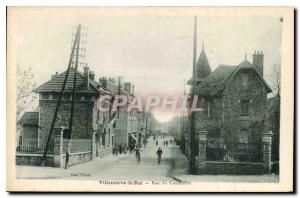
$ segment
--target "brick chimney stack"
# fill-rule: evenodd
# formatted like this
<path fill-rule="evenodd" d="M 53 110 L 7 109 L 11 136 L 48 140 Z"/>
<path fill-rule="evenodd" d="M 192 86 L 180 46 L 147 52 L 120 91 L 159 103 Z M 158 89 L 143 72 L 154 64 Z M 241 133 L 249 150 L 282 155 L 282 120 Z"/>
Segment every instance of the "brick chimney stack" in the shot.
<path fill-rule="evenodd" d="M 262 51 L 255 51 L 253 55 L 253 65 L 256 66 L 256 67 L 262 76 L 263 76 L 264 64 L 264 55 Z"/>
<path fill-rule="evenodd" d="M 86 65 L 84 68 L 84 83 L 85 87 L 87 87 L 88 89 L 89 85 L 89 68 L 87 64 Z"/>
<path fill-rule="evenodd" d="M 105 77 L 101 77 L 100 79 L 99 77 L 99 82 L 103 88 L 107 89 L 107 78 Z"/>
<path fill-rule="evenodd" d="M 132 85 L 132 93 L 134 96 L 135 87 L 136 86 Z"/>
<path fill-rule="evenodd" d="M 89 72 L 89 77 L 91 80 L 95 80 L 95 73 L 92 71 Z"/>

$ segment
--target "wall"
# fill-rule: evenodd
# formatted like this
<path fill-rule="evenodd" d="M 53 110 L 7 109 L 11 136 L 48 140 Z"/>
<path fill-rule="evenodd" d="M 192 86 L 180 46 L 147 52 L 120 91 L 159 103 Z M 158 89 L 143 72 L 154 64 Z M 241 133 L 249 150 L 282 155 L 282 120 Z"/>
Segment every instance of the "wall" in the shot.
<path fill-rule="evenodd" d="M 252 175 L 256 175 L 263 174 L 265 173 L 263 163 L 251 163 L 231 162 L 205 162 L 205 168 L 199 169 L 198 174 L 213 174 L 220 175 L 233 174 Z"/>
<path fill-rule="evenodd" d="M 128 112 L 121 112 L 120 110 L 119 117 L 120 118 L 116 118 L 116 128 L 114 134 L 114 144 L 116 145 L 120 144 L 124 144 L 128 145 L 128 125 L 127 127 L 128 121 L 128 116 L 129 118 Z"/>
<path fill-rule="evenodd" d="M 24 124 L 22 127 L 22 138 L 25 139 L 36 139 L 38 136 L 38 126 L 36 125 L 32 125 Z"/>
<path fill-rule="evenodd" d="M 258 151 L 256 152 L 260 152 L 261 140 L 261 135 L 265 128 L 266 114 L 267 110 L 266 107 L 267 95 L 266 90 L 262 82 L 257 75 L 253 70 L 248 71 L 249 77 L 249 82 L 248 89 L 244 89 L 241 85 L 241 71 L 239 71 L 229 84 L 226 87 L 223 94 L 224 104 L 224 127 L 225 137 L 229 137 L 234 141 L 238 141 L 238 136 L 241 130 L 245 129 L 249 130 L 249 143 L 256 144 Z M 243 99 L 250 100 L 249 109 L 249 117 L 240 117 L 240 104 L 239 100 Z"/>
<path fill-rule="evenodd" d="M 83 152 L 75 153 L 71 153 L 69 157 L 69 164 L 67 165 L 72 166 L 79 164 L 84 163 L 91 160 L 91 153 L 90 151 L 88 152 Z M 63 156 L 63 168 L 65 165 L 66 156 L 64 153 Z"/>
<path fill-rule="evenodd" d="M 87 152 L 85 152 L 71 153 L 69 157 L 69 166 L 73 166 L 79 164 L 87 162 L 91 160 L 91 152 L 89 151 Z M 106 155 L 112 154 L 112 150 L 110 146 L 109 148 L 99 150 L 98 153 L 98 157 L 102 158 L 103 157 L 108 156 Z M 63 153 L 63 163 L 65 163 L 66 157 L 65 153 L 64 155 Z M 93 159 L 96 155 L 96 152 L 97 151 L 93 152 Z M 64 166 L 66 164 L 63 164 L 63 168 Z"/>
<path fill-rule="evenodd" d="M 40 166 L 41 164 L 42 154 L 18 154 L 20 153 L 16 154 L 16 165 L 25 165 Z M 46 166 L 53 166 L 53 155 L 48 155 L 46 159 Z"/>
<path fill-rule="evenodd" d="M 77 139 L 88 139 L 91 137 L 91 133 L 93 128 L 93 117 L 93 113 L 94 101 L 75 101 L 74 113 L 73 124 L 72 138 Z M 39 100 L 40 116 L 40 121 L 39 125 L 42 127 L 39 130 L 39 141 L 46 141 L 47 136 L 49 132 L 52 120 L 57 102 L 57 100 Z M 71 100 L 67 101 L 63 100 L 60 108 L 58 114 L 56 125 L 68 125 L 70 116 L 71 104 Z"/>

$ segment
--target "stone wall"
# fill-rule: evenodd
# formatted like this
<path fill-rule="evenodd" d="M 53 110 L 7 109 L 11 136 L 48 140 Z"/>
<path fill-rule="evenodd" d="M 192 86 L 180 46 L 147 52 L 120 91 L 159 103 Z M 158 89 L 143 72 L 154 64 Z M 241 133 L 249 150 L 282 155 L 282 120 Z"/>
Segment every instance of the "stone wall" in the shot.
<path fill-rule="evenodd" d="M 90 139 L 93 128 L 93 121 L 95 122 L 96 119 L 93 119 L 93 115 L 94 101 L 75 101 L 72 137 L 74 139 Z M 41 127 L 39 130 L 39 141 L 46 141 L 50 128 L 54 114 L 55 108 L 58 100 L 39 100 L 40 114 L 40 119 L 39 124 Z M 70 116 L 71 106 L 71 100 L 67 101 L 62 101 L 58 114 L 56 125 L 68 125 Z"/>
<path fill-rule="evenodd" d="M 266 114 L 267 110 L 266 108 L 267 94 L 265 87 L 255 72 L 251 71 L 252 72 L 248 71 L 249 77 L 249 84 L 247 89 L 244 89 L 241 85 L 241 71 L 237 73 L 237 74 L 227 86 L 224 91 L 223 95 L 224 105 L 224 135 L 228 137 L 233 138 L 233 141 L 238 141 L 238 137 L 242 129 L 248 130 L 249 138 L 249 144 L 256 144 L 256 148 L 258 149 L 258 153 L 261 149 L 261 136 L 265 129 Z M 240 103 L 243 99 L 250 100 L 249 109 L 249 116 L 245 117 L 241 116 L 240 113 L 241 104 Z"/>

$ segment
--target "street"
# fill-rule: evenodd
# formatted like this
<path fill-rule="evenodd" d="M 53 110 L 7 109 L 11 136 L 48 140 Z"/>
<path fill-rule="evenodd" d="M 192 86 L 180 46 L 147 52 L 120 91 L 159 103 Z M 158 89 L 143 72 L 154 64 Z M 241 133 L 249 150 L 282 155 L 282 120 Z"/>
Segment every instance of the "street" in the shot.
<path fill-rule="evenodd" d="M 163 145 L 163 139 L 159 139 L 159 145 L 155 146 L 155 142 L 150 137 L 146 148 L 141 151 L 141 160 L 138 165 L 136 161 L 135 154 L 120 155 L 116 156 L 109 155 L 102 158 L 97 158 L 91 161 L 85 163 L 70 167 L 68 169 L 48 167 L 30 166 L 17 166 L 17 178 L 28 179 L 52 179 L 75 180 L 87 180 L 110 181 L 126 181 L 130 180 L 139 181 L 171 181 L 194 182 L 200 181 L 213 182 L 217 181 L 222 182 L 279 182 L 279 177 L 275 175 L 188 175 L 188 168 L 189 166 L 187 158 L 181 152 L 179 147 L 169 143 L 167 147 Z M 157 158 L 156 151 L 159 146 L 163 150 L 162 161 L 160 165 L 157 164 Z"/>
<path fill-rule="evenodd" d="M 169 143 L 168 147 L 163 145 L 163 141 L 168 139 L 158 139 L 159 144 L 158 147 L 150 137 L 146 148 L 142 148 L 141 155 L 141 160 L 138 165 L 134 153 L 131 154 L 114 156 L 110 155 L 103 158 L 97 158 L 86 163 L 70 167 L 67 170 L 49 167 L 19 166 L 17 166 L 17 178 L 28 178 L 37 179 L 41 178 L 46 179 L 56 179 L 60 178 L 65 179 L 100 180 L 128 180 L 132 179 L 145 180 L 158 180 L 163 181 L 172 179 L 174 173 L 187 174 L 188 162 L 185 156 L 181 152 L 178 146 Z M 163 151 L 161 164 L 158 166 L 156 152 L 159 146 Z M 37 174 L 33 176 L 32 171 Z"/>
<path fill-rule="evenodd" d="M 76 178 L 77 179 L 115 180 L 158 180 L 162 181 L 166 180 L 170 180 L 175 169 L 175 160 L 180 157 L 184 157 L 180 152 L 179 147 L 169 143 L 169 146 L 163 146 L 163 140 L 159 139 L 159 145 L 156 147 L 155 142 L 151 139 L 148 143 L 146 148 L 143 148 L 141 152 L 141 160 L 139 164 L 137 163 L 136 158 L 134 153 L 125 155 L 112 156 L 118 159 L 108 164 L 95 163 L 96 168 L 92 168 L 96 171 L 90 175 L 81 175 L 87 173 L 83 168 L 82 171 Z M 156 152 L 159 146 L 163 150 L 162 161 L 160 165 L 158 165 L 157 160 L 157 156 Z M 68 179 L 75 179 L 72 177 L 68 177 Z"/>

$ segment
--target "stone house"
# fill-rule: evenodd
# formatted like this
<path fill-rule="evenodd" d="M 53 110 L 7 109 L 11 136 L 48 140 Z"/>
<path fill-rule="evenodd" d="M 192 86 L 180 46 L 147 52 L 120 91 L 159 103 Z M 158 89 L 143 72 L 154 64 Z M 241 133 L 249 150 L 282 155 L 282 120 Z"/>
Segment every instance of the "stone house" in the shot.
<path fill-rule="evenodd" d="M 253 62 L 251 63 L 245 58 L 240 64 L 235 66 L 221 65 L 212 72 L 204 49 L 202 46 L 202 50 L 196 66 L 196 73 L 195 77 L 196 83 L 196 93 L 199 97 L 197 107 L 202 108 L 202 111 L 196 113 L 196 131 L 207 131 L 208 141 L 206 151 L 207 160 L 245 161 L 261 161 L 262 145 L 262 133 L 266 131 L 267 101 L 267 94 L 272 91 L 266 82 L 263 77 L 263 60 L 264 56 L 262 52 L 255 52 L 253 55 Z M 199 145 L 197 143 L 196 154 L 199 149 Z M 188 83 L 192 85 L 192 79 Z"/>
<path fill-rule="evenodd" d="M 77 70 L 76 93 L 75 100 L 72 135 L 68 129 L 69 124 L 72 96 L 73 81 L 75 73 L 75 69 L 71 67 L 66 85 L 66 88 L 63 96 L 55 125 L 55 127 L 65 127 L 63 134 L 63 139 L 91 139 L 94 132 L 98 138 L 99 146 L 110 147 L 113 136 L 112 125 L 110 122 L 112 119 L 108 113 L 101 114 L 98 112 L 96 103 L 98 98 L 102 95 L 111 93 L 103 89 L 99 83 L 95 81 L 95 74 L 86 66 L 83 73 Z M 29 139 L 36 139 L 40 152 L 42 152 L 46 143 L 52 120 L 54 115 L 54 111 L 57 103 L 66 73 L 66 71 L 60 74 L 57 73 L 52 75 L 51 79 L 38 87 L 33 91 L 39 94 L 39 112 L 26 112 L 20 119 L 19 124 L 22 124 L 22 140 Z"/>

